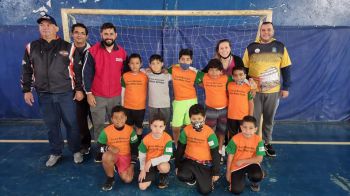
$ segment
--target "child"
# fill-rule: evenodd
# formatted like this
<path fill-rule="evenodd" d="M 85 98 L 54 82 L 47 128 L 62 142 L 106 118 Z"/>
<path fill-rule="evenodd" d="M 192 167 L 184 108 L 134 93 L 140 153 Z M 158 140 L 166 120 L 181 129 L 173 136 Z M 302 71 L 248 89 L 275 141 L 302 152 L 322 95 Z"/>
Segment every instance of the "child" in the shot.
<path fill-rule="evenodd" d="M 140 171 L 141 169 L 138 180 L 139 180 L 139 188 L 142 190 L 146 190 L 150 186 L 152 181 L 154 181 L 157 173 L 159 172 L 159 181 L 158 188 L 166 188 L 168 185 L 168 174 L 170 170 L 170 166 L 169 161 L 171 156 L 173 152 L 172 143 L 172 137 L 165 132 L 166 125 L 166 121 L 164 117 L 159 114 L 153 116 L 150 122 L 151 133 L 145 136 L 142 141 L 138 148 L 139 149 Z"/>
<path fill-rule="evenodd" d="M 143 122 L 145 113 L 147 93 L 147 86 L 148 80 L 146 74 L 140 71 L 140 69 L 142 64 L 142 60 L 140 55 L 135 53 L 130 55 L 128 64 L 131 71 L 127 72 L 123 74 L 121 84 L 122 82 L 122 104 L 126 110 L 127 120 L 126 124 L 132 126 L 136 126 L 136 131 L 139 142 L 142 140 Z"/>
<path fill-rule="evenodd" d="M 180 131 L 183 125 L 187 125 L 190 124 L 190 121 L 188 113 L 190 107 L 197 103 L 197 99 L 196 90 L 194 86 L 195 83 L 199 83 L 199 77 L 195 68 L 191 67 L 193 53 L 191 49 L 181 49 L 179 53 L 179 65 L 174 65 L 168 69 L 168 70 L 172 77 L 173 83 L 174 94 L 173 109 L 172 128 L 173 134 L 173 138 L 176 146 L 179 138 Z"/>
<path fill-rule="evenodd" d="M 127 119 L 125 109 L 121 106 L 116 106 L 112 109 L 111 118 L 112 124 L 103 129 L 99 136 L 98 141 L 98 145 L 101 153 L 103 153 L 102 160 L 103 167 L 107 177 L 106 181 L 101 190 L 107 191 L 111 190 L 113 186 L 114 182 L 114 168 L 116 165 L 116 168 L 122 181 L 126 183 L 130 183 L 132 181 L 134 172 L 134 166 L 131 162 L 131 155 L 137 155 L 137 147 L 138 139 L 136 135 L 135 130 L 130 126 L 125 124 Z"/>
<path fill-rule="evenodd" d="M 189 112 L 191 123 L 191 125 L 186 126 L 181 132 L 175 156 L 175 162 L 176 172 L 178 179 L 190 185 L 198 183 L 197 187 L 199 192 L 202 194 L 209 194 L 213 189 L 213 182 L 218 180 L 220 173 L 220 157 L 218 151 L 218 141 L 216 136 L 211 128 L 204 124 L 205 118 L 205 110 L 203 106 L 199 104 L 196 104 L 190 107 Z"/>
<path fill-rule="evenodd" d="M 205 123 L 212 128 L 215 132 L 219 140 L 219 152 L 223 157 L 225 153 L 222 153 L 223 141 L 224 143 L 226 133 L 227 115 L 227 106 L 228 102 L 227 95 L 227 91 L 226 87 L 228 83 L 230 78 L 226 75 L 223 74 L 223 66 L 220 60 L 216 59 L 211 59 L 206 67 L 209 73 L 205 73 L 202 78 L 202 82 L 205 93 L 206 101 L 205 99 L 206 111 L 206 118 Z"/>
<path fill-rule="evenodd" d="M 171 75 L 162 71 L 163 67 L 163 58 L 157 54 L 152 54 L 149 60 L 150 66 L 150 71 L 145 73 L 148 77 L 148 91 L 149 119 L 153 119 L 156 114 L 160 114 L 166 118 L 166 126 L 170 119 L 170 105 L 169 86 L 169 82 L 171 79 Z"/>
<path fill-rule="evenodd" d="M 253 96 L 251 92 L 254 85 L 251 86 L 249 82 L 246 78 L 245 69 L 244 67 L 233 67 L 232 73 L 233 81 L 228 83 L 227 87 L 228 91 L 229 98 L 228 111 L 228 117 L 227 124 L 229 132 L 229 138 L 238 133 L 240 125 L 240 120 L 242 120 L 244 116 L 253 115 L 254 105 Z"/>
<path fill-rule="evenodd" d="M 230 140 L 226 150 L 228 154 L 227 165 L 226 178 L 230 185 L 230 191 L 235 194 L 239 194 L 244 191 L 245 183 L 245 177 L 247 173 L 248 179 L 252 182 L 251 186 L 251 190 L 256 192 L 260 190 L 259 182 L 263 179 L 264 175 L 262 169 L 260 165 L 265 155 L 265 151 L 264 144 L 261 138 L 254 133 L 257 131 L 257 124 L 256 119 L 252 116 L 245 116 L 242 121 L 241 128 L 242 132 L 237 134 Z"/>

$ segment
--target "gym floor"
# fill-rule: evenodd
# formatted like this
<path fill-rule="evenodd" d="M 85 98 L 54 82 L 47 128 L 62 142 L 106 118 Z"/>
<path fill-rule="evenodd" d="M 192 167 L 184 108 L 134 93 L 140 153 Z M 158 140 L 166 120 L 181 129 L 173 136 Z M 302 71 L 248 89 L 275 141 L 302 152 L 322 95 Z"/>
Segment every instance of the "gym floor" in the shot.
<path fill-rule="evenodd" d="M 49 169 L 45 165 L 49 152 L 49 146 L 47 140 L 46 128 L 42 121 L 0 121 L 0 148 L 1 152 L 0 159 L 0 195 L 71 195 L 75 194 L 84 195 L 198 195 L 196 189 L 179 181 L 175 176 L 172 161 L 172 169 L 169 179 L 170 183 L 168 189 L 160 190 L 154 185 L 144 192 L 140 191 L 137 184 L 138 164 L 135 170 L 135 178 L 131 184 L 124 184 L 116 176 L 116 182 L 112 191 L 106 192 L 102 191 L 101 187 L 105 180 L 104 172 L 100 163 L 95 163 L 91 155 L 86 155 L 83 163 L 78 165 L 73 163 L 72 154 L 65 148 L 63 157 L 57 165 Z M 259 195 L 350 195 L 350 123 L 311 123 L 289 122 L 277 122 L 274 131 L 274 146 L 277 152 L 277 157 L 273 158 L 265 157 L 263 163 L 263 167 L 267 174 L 261 184 Z M 230 195 L 227 189 L 228 184 L 224 178 L 226 166 L 222 164 L 222 175 L 220 179 L 215 185 L 215 189 L 211 195 Z M 243 195 L 258 195 L 249 189 L 249 182 Z"/>

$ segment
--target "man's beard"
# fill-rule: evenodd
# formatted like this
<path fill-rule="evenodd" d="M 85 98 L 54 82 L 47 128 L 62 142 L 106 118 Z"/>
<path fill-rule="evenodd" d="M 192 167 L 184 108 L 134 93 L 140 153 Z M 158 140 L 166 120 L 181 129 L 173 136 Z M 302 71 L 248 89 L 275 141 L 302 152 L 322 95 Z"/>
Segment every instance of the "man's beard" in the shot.
<path fill-rule="evenodd" d="M 105 46 L 109 47 L 113 45 L 115 41 L 116 40 L 110 39 L 106 39 L 102 41 Z M 112 41 L 108 43 L 107 41 L 110 40 Z"/>

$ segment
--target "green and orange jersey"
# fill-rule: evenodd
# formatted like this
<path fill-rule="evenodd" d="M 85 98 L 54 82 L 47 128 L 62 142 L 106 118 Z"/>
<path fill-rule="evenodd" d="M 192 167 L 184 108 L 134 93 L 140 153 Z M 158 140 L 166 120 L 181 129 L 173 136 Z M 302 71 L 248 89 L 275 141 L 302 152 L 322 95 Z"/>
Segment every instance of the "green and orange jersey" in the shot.
<path fill-rule="evenodd" d="M 200 81 L 202 81 L 203 87 L 205 91 L 205 98 L 206 96 L 205 102 L 206 106 L 208 106 L 212 108 L 219 109 L 226 108 L 228 104 L 227 85 L 229 81 L 232 81 L 231 77 L 229 77 L 226 75 L 222 75 L 219 77 L 215 79 L 211 78 L 208 73 L 206 73 L 200 72 Z"/>
<path fill-rule="evenodd" d="M 239 160 L 241 160 L 253 158 L 257 156 L 265 156 L 265 151 L 264 144 L 260 136 L 254 134 L 252 137 L 248 138 L 243 135 L 243 133 L 239 133 L 232 137 L 232 138 L 229 142 L 227 147 L 226 148 L 226 152 L 229 154 L 233 155 L 233 158 L 231 164 L 230 170 L 231 172 L 245 167 L 249 165 L 250 164 L 244 164 L 240 166 L 237 166 L 236 163 Z"/>
<path fill-rule="evenodd" d="M 119 149 L 119 155 L 127 155 L 131 154 L 131 149 L 130 144 L 138 142 L 138 138 L 137 137 L 136 132 L 131 126 L 127 125 L 126 124 L 122 130 L 117 130 L 112 123 L 111 125 L 110 125 L 103 129 L 99 136 L 98 141 L 99 143 L 115 147 Z"/>
<path fill-rule="evenodd" d="M 160 157 L 160 156 L 164 155 L 168 155 L 172 156 L 173 152 L 173 144 L 171 136 L 165 132 L 164 131 L 161 137 L 162 138 L 157 139 L 153 138 L 152 133 L 147 134 L 143 139 L 140 144 L 138 148 L 139 152 L 146 153 L 146 162 L 154 158 Z"/>
<path fill-rule="evenodd" d="M 180 67 L 179 64 L 177 64 L 172 66 L 168 69 L 168 71 L 172 76 L 174 96 L 175 100 L 178 101 L 193 99 L 197 98 L 195 86 L 194 86 L 196 82 L 197 84 L 201 82 L 200 79 L 198 72 L 194 68 L 190 67 L 189 69 L 185 70 Z"/>
<path fill-rule="evenodd" d="M 243 58 L 244 66 L 249 69 L 248 75 L 254 79 L 260 79 L 255 81 L 258 86 L 258 91 L 262 93 L 272 93 L 279 92 L 280 88 L 280 69 L 291 65 L 291 61 L 286 48 L 280 41 L 273 40 L 269 43 L 263 44 L 259 41 L 249 44 L 245 51 Z"/>
<path fill-rule="evenodd" d="M 122 87 L 126 88 L 125 89 L 124 98 L 124 107 L 128 109 L 139 110 L 145 109 L 146 107 L 147 89 L 148 83 L 148 79 L 146 74 L 142 72 L 134 73 L 130 71 L 123 74 L 121 81 Z"/>
<path fill-rule="evenodd" d="M 180 132 L 179 142 L 186 145 L 185 153 L 185 157 L 186 157 L 193 160 L 200 161 L 211 161 L 212 159 L 211 152 L 210 150 L 214 148 L 218 147 L 218 140 L 214 132 L 209 126 L 205 125 L 203 127 L 201 131 L 199 132 L 193 129 L 192 125 L 188 125 Z"/>
<path fill-rule="evenodd" d="M 229 98 L 228 109 L 228 117 L 229 119 L 238 120 L 242 120 L 244 116 L 249 115 L 249 101 L 253 99 L 252 93 L 251 92 L 251 88 L 248 82 L 247 81 L 240 85 L 233 81 L 232 81 L 228 83 L 227 88 Z"/>

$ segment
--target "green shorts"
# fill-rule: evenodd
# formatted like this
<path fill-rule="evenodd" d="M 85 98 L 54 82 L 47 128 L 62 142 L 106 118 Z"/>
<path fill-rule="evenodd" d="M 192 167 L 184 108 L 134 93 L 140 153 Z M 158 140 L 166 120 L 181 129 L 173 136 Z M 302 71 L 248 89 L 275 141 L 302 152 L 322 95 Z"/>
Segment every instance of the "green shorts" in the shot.
<path fill-rule="evenodd" d="M 181 126 L 190 124 L 189 112 L 189 108 L 193 105 L 198 103 L 197 100 L 197 98 L 194 99 L 177 101 L 175 99 L 173 102 L 173 111 L 172 126 L 175 127 L 181 127 Z"/>

